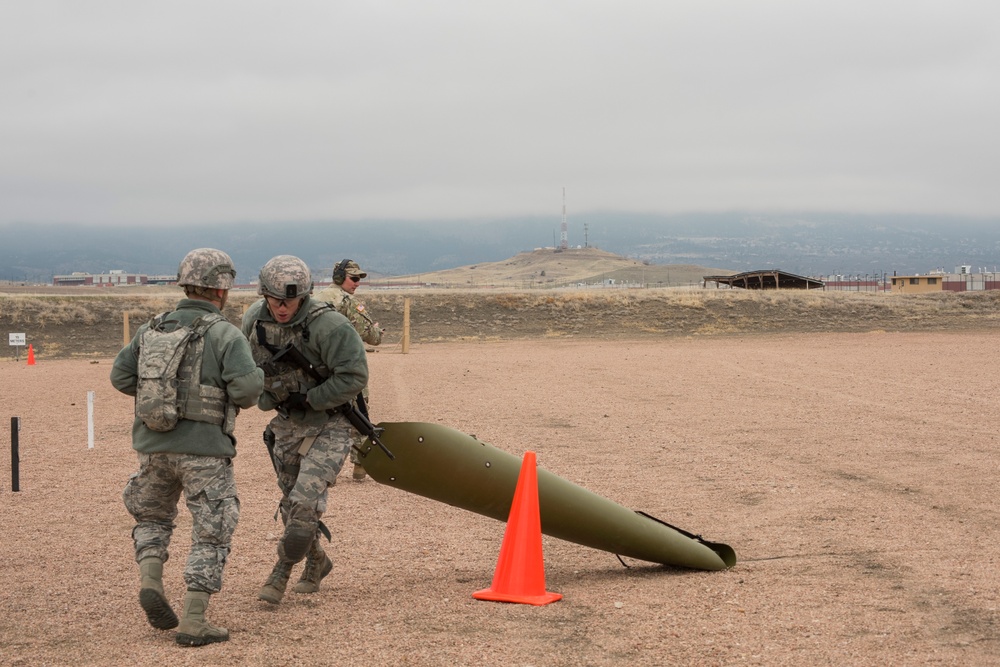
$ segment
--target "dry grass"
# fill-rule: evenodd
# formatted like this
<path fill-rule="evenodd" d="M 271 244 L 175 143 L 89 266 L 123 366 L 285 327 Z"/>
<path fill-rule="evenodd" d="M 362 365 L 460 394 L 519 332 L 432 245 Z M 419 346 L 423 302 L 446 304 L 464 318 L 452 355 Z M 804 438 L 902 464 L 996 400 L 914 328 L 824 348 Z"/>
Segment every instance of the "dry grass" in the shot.
<path fill-rule="evenodd" d="M 509 259 L 454 268 L 428 273 L 373 279 L 369 284 L 376 286 L 405 284 L 443 288 L 483 288 L 506 289 L 550 288 L 583 285 L 598 285 L 607 281 L 620 285 L 663 287 L 700 285 L 704 275 L 729 275 L 735 272 L 721 269 L 711 269 L 694 265 L 654 265 L 593 248 L 573 248 L 562 251 L 547 248 L 520 253 Z"/>
<path fill-rule="evenodd" d="M 412 342 L 506 340 L 532 338 L 643 338 L 647 337 L 739 335 L 775 333 L 966 330 L 1000 325 L 1000 292 L 945 293 L 921 295 L 898 295 L 857 292 L 649 289 L 527 290 L 367 290 L 358 294 L 386 330 L 384 345 L 398 344 L 402 335 L 404 304 L 408 299 Z M 128 314 L 130 336 L 137 326 L 159 312 L 170 309 L 181 295 L 177 287 L 94 295 L 78 292 L 41 295 L 0 295 L 0 324 L 9 332 L 24 332 L 37 353 L 56 357 L 112 355 L 124 342 L 124 313 Z M 246 307 L 258 298 L 251 292 L 233 292 L 225 313 L 230 320 L 237 323 Z"/>

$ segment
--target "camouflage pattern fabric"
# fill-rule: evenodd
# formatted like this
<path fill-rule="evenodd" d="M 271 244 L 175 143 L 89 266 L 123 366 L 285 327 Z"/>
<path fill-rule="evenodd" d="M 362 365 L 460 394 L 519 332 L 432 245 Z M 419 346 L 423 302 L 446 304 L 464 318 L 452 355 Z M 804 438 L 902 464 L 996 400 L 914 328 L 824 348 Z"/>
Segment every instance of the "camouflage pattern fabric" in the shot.
<path fill-rule="evenodd" d="M 269 425 L 275 436 L 274 453 L 280 467 L 277 482 L 282 495 L 279 505 L 279 512 L 286 529 L 298 527 L 309 534 L 316 534 L 320 520 L 327 508 L 328 488 L 334 485 L 355 440 L 356 432 L 344 416 L 338 413 L 318 428 L 295 418 L 273 418 Z M 308 438 L 315 438 L 304 456 L 299 453 L 302 442 Z M 283 554 L 282 544 L 278 543 L 279 557 Z"/>
<path fill-rule="evenodd" d="M 200 383 L 206 333 L 214 324 L 226 321 L 221 314 L 209 314 L 198 318 L 189 326 L 180 324 L 177 320 L 164 320 L 168 312 L 153 319 L 140 338 L 140 351 L 138 359 L 135 413 L 149 429 L 160 432 L 172 431 L 180 418 L 220 425 L 227 434 L 232 434 L 238 408 L 229 402 L 227 393 L 224 389 Z"/>
<path fill-rule="evenodd" d="M 251 331 L 251 347 L 253 358 L 265 374 L 264 389 L 268 392 L 279 402 L 286 400 L 291 393 L 304 393 L 316 385 L 316 379 L 312 377 L 302 368 L 289 362 L 272 363 L 273 352 L 262 346 L 257 339 L 255 322 Z M 280 325 L 272 321 L 259 321 L 268 342 L 272 347 L 281 348 L 291 344 L 299 350 L 305 349 L 303 331 L 312 321 L 326 313 L 334 312 L 329 304 L 312 300 L 307 304 L 303 304 L 302 308 L 306 313 L 301 326 L 289 327 Z M 313 367 L 320 374 L 327 377 L 330 373 L 329 368 L 320 362 Z"/>
<path fill-rule="evenodd" d="M 310 270 L 303 260 L 291 255 L 279 255 L 268 261 L 261 270 L 259 275 L 258 294 L 271 296 L 280 299 L 302 297 L 312 292 L 313 288 Z"/>
<path fill-rule="evenodd" d="M 367 273 L 363 272 L 357 262 L 353 260 L 348 260 L 344 266 L 343 273 L 346 275 L 356 276 L 360 278 L 364 278 L 367 277 Z"/>
<path fill-rule="evenodd" d="M 224 565 L 231 548 L 231 538 L 239 520 L 239 502 L 231 459 L 172 453 L 140 454 L 138 471 L 131 476 L 123 492 L 124 504 L 137 523 L 132 532 L 136 563 L 147 557 L 154 557 L 166 562 L 169 556 L 168 549 L 178 513 L 177 507 L 182 491 L 192 518 L 192 543 L 184 573 L 184 579 L 189 589 L 216 594 L 221 588 Z"/>
<path fill-rule="evenodd" d="M 368 373 L 364 344 L 348 320 L 329 305 L 307 296 L 289 322 L 277 323 L 263 299 L 250 306 L 242 318 L 242 331 L 249 339 L 255 359 L 265 373 L 265 390 L 257 404 L 260 409 L 287 411 L 287 417 L 276 416 L 269 424 L 269 430 L 273 433 L 278 485 L 282 495 L 278 506 L 286 528 L 277 549 L 279 571 L 305 557 L 312 550 L 322 515 L 326 511 L 328 488 L 334 484 L 352 446 L 354 429 L 343 414 L 335 409 L 352 401 L 367 383 Z M 282 349 L 291 343 L 316 371 L 315 375 L 298 370 L 287 378 L 281 359 L 274 359 L 274 351 Z M 282 406 L 291 393 L 305 394 L 306 402 L 297 401 L 294 406 Z M 307 442 L 310 447 L 307 452 L 299 452 Z"/>
<path fill-rule="evenodd" d="M 315 295 L 314 299 L 329 303 L 349 320 L 364 342 L 377 347 L 382 341 L 382 331 L 378 324 L 367 311 L 363 302 L 338 287 L 331 287 L 323 290 Z"/>
<path fill-rule="evenodd" d="M 325 301 L 334 307 L 339 312 L 347 317 L 364 342 L 376 346 L 380 345 L 382 338 L 382 330 L 367 312 L 363 303 L 352 295 L 338 287 L 332 287 L 323 290 L 315 295 L 314 299 Z M 351 448 L 350 453 L 350 460 L 352 464 L 363 466 L 363 462 L 356 448 Z M 369 408 L 371 407 L 369 396 L 369 388 L 367 384 L 361 392 Z M 355 433 L 355 444 L 360 447 L 365 438 L 359 434 Z"/>
<path fill-rule="evenodd" d="M 210 248 L 203 248 L 190 251 L 180 263 L 178 270 L 178 278 L 177 282 L 179 286 L 194 286 L 228 290 L 232 288 L 235 281 L 236 272 L 231 258 L 223 251 Z"/>

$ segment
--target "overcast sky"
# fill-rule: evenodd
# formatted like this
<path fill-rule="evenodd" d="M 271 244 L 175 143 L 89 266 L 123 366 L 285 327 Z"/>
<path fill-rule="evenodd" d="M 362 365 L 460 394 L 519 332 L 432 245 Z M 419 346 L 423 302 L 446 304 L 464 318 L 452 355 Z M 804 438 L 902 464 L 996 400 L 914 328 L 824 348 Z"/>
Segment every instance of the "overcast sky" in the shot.
<path fill-rule="evenodd" d="M 369 218 L 485 218 L 524 214 L 561 215 L 563 186 L 569 211 L 622 210 L 666 213 L 744 209 L 1000 216 L 1000 2 L 964 0 L 684 0 L 565 0 L 286 1 L 0 0 L 0 222 L 175 223 Z"/>

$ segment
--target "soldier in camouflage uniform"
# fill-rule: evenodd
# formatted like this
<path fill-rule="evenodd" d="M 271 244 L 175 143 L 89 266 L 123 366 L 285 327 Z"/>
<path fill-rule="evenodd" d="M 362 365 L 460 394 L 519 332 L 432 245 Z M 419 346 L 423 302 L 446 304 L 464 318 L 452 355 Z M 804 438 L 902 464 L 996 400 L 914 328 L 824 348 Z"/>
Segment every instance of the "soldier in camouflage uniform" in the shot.
<path fill-rule="evenodd" d="M 356 439 L 356 431 L 338 407 L 350 404 L 367 383 L 368 373 L 364 344 L 350 322 L 327 303 L 311 299 L 313 285 L 308 267 L 297 257 L 282 255 L 270 259 L 260 271 L 258 293 L 264 296 L 244 313 L 242 331 L 251 343 L 254 358 L 265 374 L 265 387 L 258 403 L 260 410 L 277 412 L 264 432 L 282 495 L 278 508 L 285 528 L 277 549 L 277 562 L 257 597 L 271 604 L 281 603 L 293 565 L 306 558 L 305 568 L 293 590 L 301 594 L 318 592 L 321 580 L 332 571 L 332 562 L 321 547 L 320 536 L 326 529 L 320 520 L 326 510 L 328 490 L 334 483 Z"/>
<path fill-rule="evenodd" d="M 131 476 L 123 492 L 124 505 L 137 522 L 131 534 L 141 578 L 139 601 L 154 629 L 177 629 L 176 642 L 183 645 L 200 645 L 228 640 L 228 630 L 210 625 L 204 618 L 210 596 L 221 589 L 223 571 L 239 515 L 239 504 L 232 466 L 236 443 L 232 430 L 239 409 L 255 405 L 263 389 L 263 373 L 256 365 L 245 337 L 220 315 L 236 276 L 231 258 L 222 251 L 205 248 L 192 251 L 179 263 L 178 282 L 187 295 L 172 312 L 162 315 L 162 323 L 173 329 L 206 318 L 213 320 L 198 345 L 186 345 L 182 365 L 187 364 L 187 377 L 181 372 L 174 397 L 178 418 L 170 430 L 148 428 L 141 415 L 139 400 L 132 431 L 133 447 L 138 453 L 139 471 Z M 182 491 L 192 518 L 192 544 L 183 575 L 187 588 L 180 622 L 174 612 L 163 589 L 162 575 Z M 112 386 L 130 396 L 141 392 L 139 372 L 142 342 L 151 325 L 143 324 L 129 344 L 116 357 L 110 375 Z"/>
<path fill-rule="evenodd" d="M 383 331 L 367 310 L 364 304 L 354 294 L 361 280 L 368 276 L 354 260 L 344 259 L 334 269 L 332 277 L 335 286 L 318 292 L 314 298 L 329 303 L 349 319 L 365 343 L 374 346 L 381 345 Z M 353 479 L 359 482 L 364 480 L 366 474 L 356 448 L 351 449 L 351 460 L 353 464 Z M 367 385 L 363 391 L 363 396 L 367 410 L 369 399 L 369 393 Z M 361 444 L 363 438 L 359 435 L 357 445 Z"/>

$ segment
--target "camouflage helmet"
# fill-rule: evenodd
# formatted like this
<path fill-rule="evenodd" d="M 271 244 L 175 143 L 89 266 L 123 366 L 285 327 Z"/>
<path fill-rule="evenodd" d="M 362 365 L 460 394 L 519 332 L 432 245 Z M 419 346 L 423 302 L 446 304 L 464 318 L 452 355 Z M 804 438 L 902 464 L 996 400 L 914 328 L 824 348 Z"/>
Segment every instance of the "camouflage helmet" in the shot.
<path fill-rule="evenodd" d="M 279 255 L 268 261 L 261 270 L 259 275 L 258 294 L 283 299 L 294 298 L 310 294 L 313 289 L 313 285 L 309 268 L 301 259 L 290 255 Z"/>
<path fill-rule="evenodd" d="M 178 271 L 177 282 L 178 286 L 195 286 L 218 289 L 228 290 L 232 288 L 236 274 L 232 260 L 228 254 L 220 250 L 209 248 L 201 248 L 190 251 L 180 263 Z"/>

